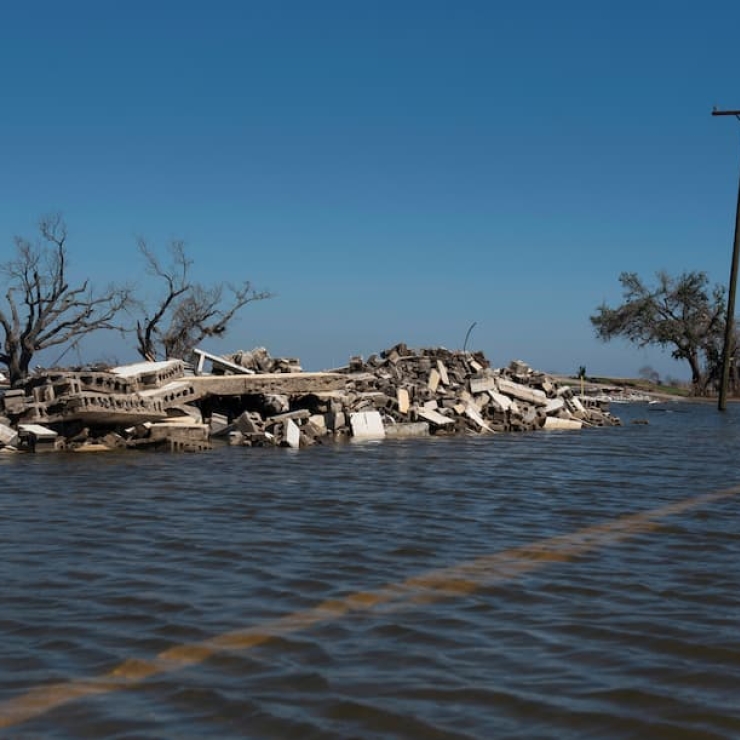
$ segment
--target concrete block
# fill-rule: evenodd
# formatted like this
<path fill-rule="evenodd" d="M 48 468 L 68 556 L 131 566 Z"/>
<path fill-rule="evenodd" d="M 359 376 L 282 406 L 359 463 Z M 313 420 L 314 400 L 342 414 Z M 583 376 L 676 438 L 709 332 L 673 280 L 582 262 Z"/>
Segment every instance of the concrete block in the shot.
<path fill-rule="evenodd" d="M 264 423 L 260 415 L 256 412 L 249 412 L 245 411 L 238 417 L 234 421 L 233 425 L 236 429 L 244 434 L 252 434 L 262 432 L 264 428 Z"/>
<path fill-rule="evenodd" d="M 555 390 L 553 383 L 546 379 L 541 383 L 542 390 L 549 396 L 553 394 Z"/>
<path fill-rule="evenodd" d="M 405 414 L 409 411 L 410 404 L 409 391 L 405 388 L 397 388 L 397 397 L 398 409 L 400 413 Z"/>
<path fill-rule="evenodd" d="M 195 441 L 199 442 L 208 440 L 209 433 L 209 429 L 208 425 L 204 424 L 181 422 L 159 422 L 149 425 L 149 439 L 155 441 L 164 440 L 187 441 Z"/>
<path fill-rule="evenodd" d="M 212 436 L 224 431 L 228 425 L 228 420 L 225 415 L 214 412 L 211 416 L 210 421 L 210 433 Z"/>
<path fill-rule="evenodd" d="M 494 391 L 498 390 L 496 379 L 492 377 L 487 377 L 472 377 L 470 380 L 470 392 L 474 395 L 493 390 Z"/>
<path fill-rule="evenodd" d="M 22 436 L 31 436 L 38 440 L 46 440 L 55 439 L 59 435 L 54 431 L 41 425 L 33 424 L 19 424 L 18 427 L 19 434 Z"/>
<path fill-rule="evenodd" d="M 327 426 L 326 419 L 325 415 L 321 414 L 314 414 L 309 417 L 308 423 L 312 425 L 316 431 L 316 433 L 321 435 L 326 434 L 327 430 Z"/>
<path fill-rule="evenodd" d="M 347 426 L 347 420 L 344 412 L 339 411 L 337 412 L 331 412 L 326 415 L 327 428 L 331 431 L 335 432 Z"/>
<path fill-rule="evenodd" d="M 22 444 L 35 452 L 53 451 L 58 449 L 58 434 L 54 431 L 46 427 L 36 424 L 18 424 L 18 435 Z"/>
<path fill-rule="evenodd" d="M 479 411 L 476 407 L 472 405 L 468 405 L 465 411 L 466 416 L 475 422 L 481 429 L 489 432 L 493 432 L 493 430 L 484 420 L 481 415 Z"/>
<path fill-rule="evenodd" d="M 0 424 L 0 445 L 14 445 L 17 443 L 17 439 L 18 435 L 16 431 L 9 427 L 3 424 Z"/>
<path fill-rule="evenodd" d="M 266 422 L 281 422 L 289 419 L 296 420 L 300 420 L 307 419 L 311 416 L 311 412 L 307 409 L 299 409 L 294 411 L 290 411 L 272 416 L 267 418 Z"/>
<path fill-rule="evenodd" d="M 527 363 L 520 360 L 514 360 L 510 362 L 509 368 L 511 372 L 517 375 L 524 375 L 528 374 L 531 370 Z"/>
<path fill-rule="evenodd" d="M 429 389 L 432 393 L 436 393 L 438 387 L 440 382 L 440 374 L 436 368 L 432 368 L 430 372 L 427 384 Z"/>
<path fill-rule="evenodd" d="M 435 410 L 423 407 L 417 408 L 417 415 L 421 418 L 429 422 L 433 425 L 440 426 L 444 426 L 454 424 L 454 420 L 453 419 L 442 414 Z"/>
<path fill-rule="evenodd" d="M 291 419 L 289 418 L 285 420 L 284 427 L 285 441 L 290 448 L 297 449 L 300 447 L 300 430 L 296 423 Z"/>
<path fill-rule="evenodd" d="M 543 391 L 521 384 L 502 379 L 498 379 L 498 391 L 511 397 L 537 405 L 546 405 L 547 401 L 547 396 Z"/>
<path fill-rule="evenodd" d="M 570 407 L 572 411 L 580 415 L 586 415 L 586 410 L 581 402 L 577 397 L 573 396 L 574 397 L 569 398 L 566 405 Z"/>
<path fill-rule="evenodd" d="M 429 424 L 426 422 L 406 422 L 402 423 L 390 424 L 385 426 L 386 437 L 393 438 L 403 438 L 425 436 L 429 436 Z"/>
<path fill-rule="evenodd" d="M 545 413 L 549 415 L 553 415 L 563 409 L 565 405 L 565 402 L 563 398 L 552 398 L 554 399 L 549 399 L 547 403 L 544 408 Z"/>
<path fill-rule="evenodd" d="M 367 439 L 379 439 L 385 437 L 385 430 L 380 413 L 377 411 L 365 411 L 350 414 L 350 424 L 353 437 Z"/>
<path fill-rule="evenodd" d="M 440 383 L 446 386 L 449 385 L 449 376 L 446 367 L 442 360 L 437 359 L 437 370 L 439 374 L 440 378 Z"/>
<path fill-rule="evenodd" d="M 474 397 L 473 402 L 477 409 L 481 411 L 488 405 L 491 401 L 490 395 L 486 394 L 479 394 Z"/>
<path fill-rule="evenodd" d="M 510 409 L 512 405 L 512 402 L 510 398 L 496 391 L 488 391 L 490 397 L 493 402 L 497 407 L 503 411 L 506 411 Z"/>
<path fill-rule="evenodd" d="M 8 390 L 4 392 L 2 399 L 5 411 L 10 414 L 18 414 L 22 413 L 25 407 L 25 392 L 21 389 L 17 389 L 15 390 Z"/>
<path fill-rule="evenodd" d="M 545 420 L 543 427 L 546 430 L 580 430 L 582 427 L 582 423 L 580 420 L 570 419 L 565 419 L 548 416 Z"/>

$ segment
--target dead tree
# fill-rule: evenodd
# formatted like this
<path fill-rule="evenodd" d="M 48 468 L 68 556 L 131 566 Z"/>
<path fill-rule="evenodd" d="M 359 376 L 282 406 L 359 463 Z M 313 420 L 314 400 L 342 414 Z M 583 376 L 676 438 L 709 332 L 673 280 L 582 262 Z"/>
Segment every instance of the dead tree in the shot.
<path fill-rule="evenodd" d="M 40 241 L 34 244 L 20 236 L 15 238 L 16 258 L 0 265 L 0 274 L 6 287 L 5 304 L 0 303 L 0 323 L 4 336 L 0 360 L 8 369 L 9 380 L 13 383 L 28 376 L 31 359 L 38 351 L 64 344 L 74 345 L 84 336 L 101 329 L 121 329 L 112 321 L 129 302 L 129 288 L 110 285 L 102 293 L 95 293 L 88 279 L 75 287 L 70 286 L 67 279 L 67 227 L 60 214 L 53 214 L 42 218 L 39 222 Z"/>
<path fill-rule="evenodd" d="M 204 338 L 223 336 L 236 313 L 249 303 L 272 297 L 268 291 L 256 291 L 248 280 L 236 285 L 224 283 L 209 287 L 190 281 L 190 272 L 193 262 L 186 256 L 184 241 L 174 240 L 168 246 L 170 261 L 165 266 L 142 238 L 137 245 L 147 264 L 147 272 L 163 284 L 163 290 L 153 305 L 143 301 L 139 301 L 139 310 L 144 316 L 136 322 L 137 350 L 142 359 L 152 361 L 158 358 L 186 358 Z"/>

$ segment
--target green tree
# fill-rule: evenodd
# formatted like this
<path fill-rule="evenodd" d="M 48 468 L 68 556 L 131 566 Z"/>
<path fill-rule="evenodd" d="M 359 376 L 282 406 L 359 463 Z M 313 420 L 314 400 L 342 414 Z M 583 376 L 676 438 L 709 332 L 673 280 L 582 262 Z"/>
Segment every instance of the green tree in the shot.
<path fill-rule="evenodd" d="M 614 308 L 601 304 L 590 320 L 596 331 L 596 336 L 606 342 L 619 336 L 640 347 L 655 345 L 665 348 L 671 348 L 674 359 L 688 361 L 691 370 L 692 390 L 695 395 L 705 395 L 720 376 L 726 305 L 724 288 L 718 285 L 710 289 L 706 273 L 686 272 L 675 278 L 664 272 L 658 272 L 656 286 L 647 286 L 636 273 L 623 272 L 618 278 L 623 290 L 624 303 Z"/>

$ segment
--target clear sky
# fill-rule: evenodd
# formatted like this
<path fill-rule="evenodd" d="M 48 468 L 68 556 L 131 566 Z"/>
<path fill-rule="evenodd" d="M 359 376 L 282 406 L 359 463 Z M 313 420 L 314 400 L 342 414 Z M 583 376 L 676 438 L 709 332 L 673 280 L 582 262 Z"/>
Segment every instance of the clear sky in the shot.
<path fill-rule="evenodd" d="M 197 278 L 207 282 L 245 277 L 277 297 L 246 308 L 225 339 L 209 347 L 221 353 L 264 345 L 274 356 L 297 356 L 308 370 L 329 368 L 394 345 L 462 347 L 469 325 L 477 321 L 467 347 L 483 350 L 497 367 L 521 358 L 542 371 L 634 375 L 647 363 L 665 375 L 688 377 L 687 369 L 664 353 L 596 340 L 588 318 L 600 303 L 620 301 L 619 272 L 706 270 L 713 283 L 728 280 L 740 159 L 740 122 L 710 116 L 711 107 L 740 108 L 738 45 L 740 3 L 703 1 L 476 2 L 312 0 L 247 2 L 28 0 L 0 3 L 0 257 L 11 256 L 14 234 L 32 236 L 40 214 L 60 210 L 67 219 L 72 270 L 102 285 L 111 279 L 137 281 L 148 290 L 135 244 L 139 234 L 161 248 L 174 236 L 186 240 Z M 87 359 L 134 360 L 133 341 L 109 335 L 86 345 Z"/>

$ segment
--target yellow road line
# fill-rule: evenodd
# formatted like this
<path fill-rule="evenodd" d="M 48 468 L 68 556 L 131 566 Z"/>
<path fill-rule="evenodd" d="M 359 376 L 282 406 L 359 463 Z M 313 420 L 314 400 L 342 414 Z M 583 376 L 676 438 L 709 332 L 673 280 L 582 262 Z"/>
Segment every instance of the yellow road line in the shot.
<path fill-rule="evenodd" d="M 431 571 L 373 591 L 354 593 L 343 598 L 324 601 L 313 608 L 284 616 L 253 627 L 221 634 L 197 643 L 176 645 L 149 659 L 128 659 L 107 673 L 92 677 L 39 686 L 0 704 L 0 729 L 17 725 L 76 700 L 117 691 L 137 684 L 152 676 L 168 673 L 203 662 L 215 654 L 232 651 L 243 651 L 268 642 L 277 636 L 289 634 L 354 613 L 368 611 L 380 605 L 399 608 L 412 604 L 426 604 L 442 599 L 471 593 L 482 586 L 504 582 L 556 562 L 568 562 L 587 552 L 656 528 L 660 519 L 739 494 L 740 485 L 732 488 L 685 499 L 659 508 L 625 516 L 567 534 L 545 539 L 520 547 L 506 550 L 446 568 Z"/>

